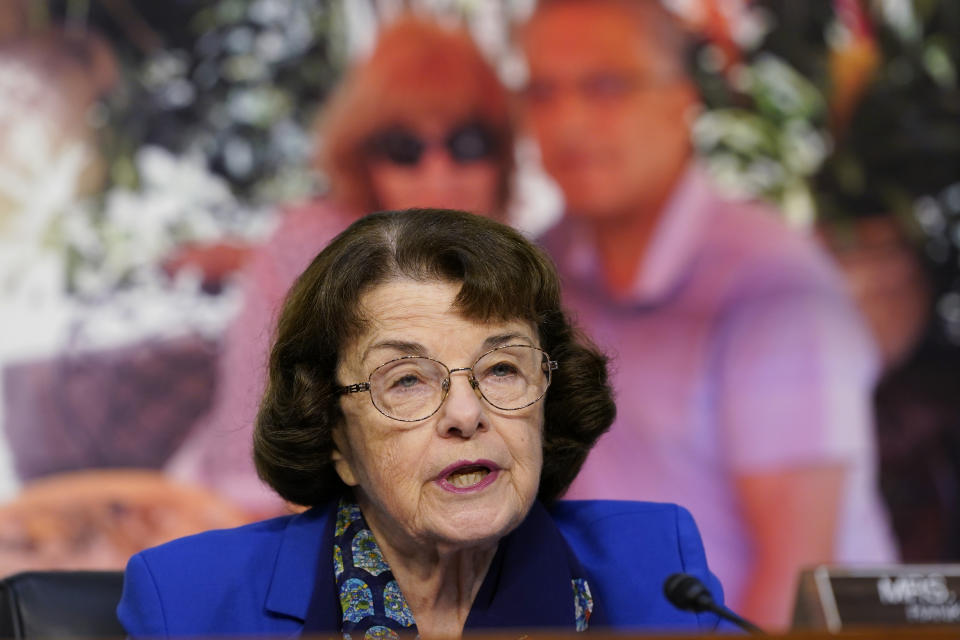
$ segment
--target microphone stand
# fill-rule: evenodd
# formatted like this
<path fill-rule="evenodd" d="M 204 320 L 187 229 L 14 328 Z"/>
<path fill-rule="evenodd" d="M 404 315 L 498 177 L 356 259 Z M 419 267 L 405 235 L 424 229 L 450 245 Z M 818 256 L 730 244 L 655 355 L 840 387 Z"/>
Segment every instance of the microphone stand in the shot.
<path fill-rule="evenodd" d="M 714 604 L 705 610 L 712 612 L 725 619 L 735 624 L 741 628 L 755 635 L 767 635 L 764 631 L 751 622 L 743 618 L 728 608 Z"/>
<path fill-rule="evenodd" d="M 760 635 L 766 635 L 764 631 L 752 623 L 725 607 L 717 604 L 709 590 L 700 579 L 692 575 L 683 573 L 675 573 L 668 577 L 664 584 L 664 596 L 677 608 L 685 611 L 700 612 L 711 612 L 753 634 Z"/>

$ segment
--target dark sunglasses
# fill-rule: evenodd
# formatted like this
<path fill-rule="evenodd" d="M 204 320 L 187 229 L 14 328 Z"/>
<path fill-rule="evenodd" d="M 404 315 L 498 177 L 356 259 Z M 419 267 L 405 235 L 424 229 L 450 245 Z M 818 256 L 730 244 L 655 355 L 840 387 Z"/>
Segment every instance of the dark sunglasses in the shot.
<path fill-rule="evenodd" d="M 414 166 L 418 164 L 427 148 L 435 143 L 423 139 L 415 133 L 403 127 L 393 127 L 371 137 L 368 144 L 368 152 L 373 156 L 385 159 L 396 165 L 407 166 Z M 442 145 L 456 163 L 465 164 L 487 159 L 493 156 L 497 147 L 496 138 L 490 128 L 480 123 L 469 123 L 451 129 L 443 140 Z"/>

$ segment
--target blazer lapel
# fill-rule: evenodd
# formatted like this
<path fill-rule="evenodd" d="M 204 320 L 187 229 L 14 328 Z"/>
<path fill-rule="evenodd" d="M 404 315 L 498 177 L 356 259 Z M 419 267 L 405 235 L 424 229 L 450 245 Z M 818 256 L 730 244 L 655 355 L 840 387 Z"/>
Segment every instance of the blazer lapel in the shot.
<path fill-rule="evenodd" d="M 325 534 L 337 503 L 333 500 L 333 506 L 316 507 L 291 518 L 283 534 L 265 602 L 266 611 L 279 615 L 303 621 L 306 617 L 314 588 L 323 586 L 317 584 L 317 570 L 321 553 L 333 553 L 324 542 Z"/>

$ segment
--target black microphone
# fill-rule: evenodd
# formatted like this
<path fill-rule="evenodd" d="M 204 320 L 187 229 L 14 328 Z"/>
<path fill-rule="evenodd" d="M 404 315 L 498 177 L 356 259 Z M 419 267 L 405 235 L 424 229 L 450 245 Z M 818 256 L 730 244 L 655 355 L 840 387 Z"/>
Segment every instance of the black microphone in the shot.
<path fill-rule="evenodd" d="M 692 575 L 684 573 L 674 573 L 667 578 L 663 586 L 664 594 L 670 603 L 681 610 L 696 612 L 712 612 L 725 619 L 754 634 L 765 635 L 765 632 L 755 625 L 739 616 L 727 608 L 718 605 L 709 590 L 700 579 Z"/>

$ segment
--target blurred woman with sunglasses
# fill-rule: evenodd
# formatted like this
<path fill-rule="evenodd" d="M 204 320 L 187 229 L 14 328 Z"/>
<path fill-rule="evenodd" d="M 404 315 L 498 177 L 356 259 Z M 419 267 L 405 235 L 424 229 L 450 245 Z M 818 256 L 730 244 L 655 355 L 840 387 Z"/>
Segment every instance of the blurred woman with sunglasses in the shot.
<path fill-rule="evenodd" d="M 209 486 L 237 502 L 254 516 L 267 515 L 283 508 L 275 494 L 259 481 L 253 468 L 249 436 L 264 387 L 266 357 L 279 304 L 294 279 L 332 238 L 359 217 L 374 210 L 419 207 L 463 209 L 503 220 L 511 182 L 513 145 L 506 92 L 466 31 L 446 28 L 420 18 L 404 17 L 385 27 L 369 57 L 350 70 L 318 119 L 316 165 L 330 182 L 325 199 L 288 211 L 271 239 L 248 259 L 242 276 L 246 299 L 224 342 L 214 409 L 193 430 L 167 468 L 175 477 Z"/>
<path fill-rule="evenodd" d="M 359 211 L 443 205 L 501 218 L 512 171 L 512 141 L 505 90 L 466 32 L 446 30 L 434 24 L 407 17 L 383 32 L 371 57 L 348 76 L 338 93 L 332 98 L 321 122 L 318 163 L 330 178 L 331 196 L 344 207 Z"/>

